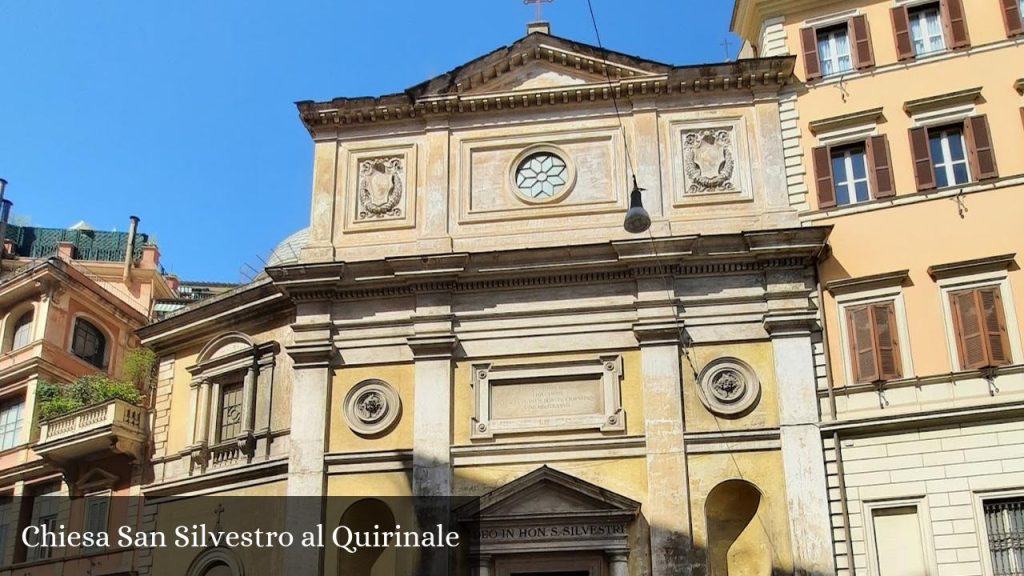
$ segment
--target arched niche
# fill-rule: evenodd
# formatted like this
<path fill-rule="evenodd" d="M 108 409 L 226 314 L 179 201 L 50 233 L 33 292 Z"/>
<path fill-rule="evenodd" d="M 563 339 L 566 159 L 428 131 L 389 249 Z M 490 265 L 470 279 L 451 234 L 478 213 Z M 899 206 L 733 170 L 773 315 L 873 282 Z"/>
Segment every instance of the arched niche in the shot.
<path fill-rule="evenodd" d="M 732 479 L 723 482 L 714 487 L 709 494 L 705 506 L 708 540 L 708 576 L 770 576 L 772 572 L 772 548 L 767 526 L 762 521 L 765 504 L 762 492 L 753 484 L 744 480 Z"/>
<path fill-rule="evenodd" d="M 382 548 L 366 547 L 352 554 L 344 553 L 339 554 L 338 576 L 395 576 L 397 563 L 396 552 L 394 547 Z M 393 528 L 396 524 L 393 512 L 385 502 L 374 498 L 365 498 L 354 503 L 344 512 L 339 524 L 346 526 L 353 532 L 375 532 L 375 525 L 385 530 Z"/>
<path fill-rule="evenodd" d="M 236 554 L 228 548 L 218 547 L 205 550 L 194 560 L 187 571 L 186 576 L 245 576 L 244 566 Z"/>

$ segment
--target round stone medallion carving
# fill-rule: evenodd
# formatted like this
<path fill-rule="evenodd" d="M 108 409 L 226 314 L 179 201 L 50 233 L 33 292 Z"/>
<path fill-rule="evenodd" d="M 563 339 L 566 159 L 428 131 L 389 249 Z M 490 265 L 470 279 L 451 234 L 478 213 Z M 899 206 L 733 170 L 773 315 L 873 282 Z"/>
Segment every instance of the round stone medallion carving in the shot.
<path fill-rule="evenodd" d="M 698 393 L 702 402 L 708 410 L 719 415 L 730 417 L 741 415 L 753 407 L 760 398 L 760 384 L 754 371 L 747 363 L 735 358 L 723 357 L 710 362 L 702 371 L 699 377 Z"/>
<path fill-rule="evenodd" d="M 531 204 L 555 202 L 564 197 L 570 190 L 575 180 L 575 172 L 567 154 L 559 148 L 549 145 L 530 146 L 523 151 L 513 160 L 510 171 L 512 189 L 520 200 Z"/>
<path fill-rule="evenodd" d="M 396 390 L 389 384 L 381 380 L 374 379 L 360 382 L 349 391 L 344 400 L 344 409 L 345 417 L 350 428 L 359 435 L 374 435 L 383 432 L 396 422 L 400 414 L 401 408 L 400 398 Z"/>

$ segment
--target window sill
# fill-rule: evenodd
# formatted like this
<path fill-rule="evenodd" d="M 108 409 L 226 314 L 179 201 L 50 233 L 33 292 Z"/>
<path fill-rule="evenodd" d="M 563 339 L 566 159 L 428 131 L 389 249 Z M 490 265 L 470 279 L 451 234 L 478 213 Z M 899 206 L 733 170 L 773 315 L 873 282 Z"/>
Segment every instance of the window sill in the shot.
<path fill-rule="evenodd" d="M 854 80 L 906 69 L 912 67 L 934 63 L 1014 46 L 1024 45 L 1024 34 L 1007 39 L 980 45 L 973 45 L 969 47 L 953 50 L 949 49 L 887 64 L 866 68 L 859 70 L 855 69 L 848 73 L 838 76 L 829 76 L 803 82 L 810 89 L 840 84 Z"/>
<path fill-rule="evenodd" d="M 1008 177 L 977 182 L 962 186 L 956 186 L 898 195 L 889 198 L 879 199 L 820 210 L 805 211 L 801 215 L 801 220 L 806 223 L 857 214 L 894 207 L 939 199 L 950 199 L 962 195 L 972 194 L 1016 186 L 1024 185 L 1024 175 L 1016 175 Z"/>

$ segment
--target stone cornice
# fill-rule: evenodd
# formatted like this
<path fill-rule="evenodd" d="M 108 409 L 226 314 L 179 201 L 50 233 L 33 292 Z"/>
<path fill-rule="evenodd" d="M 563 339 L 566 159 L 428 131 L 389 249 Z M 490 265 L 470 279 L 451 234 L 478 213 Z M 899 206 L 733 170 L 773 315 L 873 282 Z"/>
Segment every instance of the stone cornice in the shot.
<path fill-rule="evenodd" d="M 905 102 L 903 108 L 908 115 L 913 116 L 922 112 L 961 105 L 974 103 L 981 97 L 982 87 L 977 87 L 944 94 L 917 99 Z"/>
<path fill-rule="evenodd" d="M 862 291 L 880 287 L 898 286 L 904 283 L 909 277 L 909 270 L 901 270 L 899 271 L 889 272 L 859 277 L 834 280 L 825 284 L 825 288 L 833 294 L 839 294 Z"/>
<path fill-rule="evenodd" d="M 795 58 L 790 56 L 691 66 L 673 66 L 616 53 L 545 34 L 531 34 L 512 45 L 472 61 L 450 72 L 398 93 L 379 97 L 339 98 L 324 102 L 302 101 L 297 103 L 301 120 L 312 135 L 325 131 L 342 129 L 346 126 L 421 118 L 439 114 L 446 115 L 556 106 L 588 105 L 596 102 L 678 94 L 716 92 L 761 88 L 774 91 L 791 80 Z M 586 84 L 519 90 L 490 89 L 496 79 L 534 62 L 591 78 Z"/>
<path fill-rule="evenodd" d="M 814 135 L 836 131 L 848 127 L 876 123 L 882 119 L 884 108 L 880 107 L 872 109 L 809 122 L 808 128 Z"/>
<path fill-rule="evenodd" d="M 927 271 L 932 278 L 937 280 L 954 276 L 961 276 L 999 270 L 1006 270 L 1014 264 L 1016 254 L 1012 253 L 989 257 L 930 266 Z"/>
<path fill-rule="evenodd" d="M 807 227 L 710 236 L 691 236 L 620 241 L 579 246 L 493 252 L 431 255 L 360 262 L 274 267 L 267 270 L 276 286 L 296 302 L 314 300 L 351 300 L 409 295 L 433 291 L 469 292 L 630 280 L 671 275 L 715 275 L 748 272 L 773 268 L 791 268 L 812 265 L 825 248 L 831 227 Z"/>
<path fill-rule="evenodd" d="M 757 36 L 763 21 L 767 19 L 811 8 L 821 8 L 828 4 L 836 4 L 843 0 L 735 0 L 730 28 L 735 33 L 743 39 L 755 44 L 759 40 Z"/>

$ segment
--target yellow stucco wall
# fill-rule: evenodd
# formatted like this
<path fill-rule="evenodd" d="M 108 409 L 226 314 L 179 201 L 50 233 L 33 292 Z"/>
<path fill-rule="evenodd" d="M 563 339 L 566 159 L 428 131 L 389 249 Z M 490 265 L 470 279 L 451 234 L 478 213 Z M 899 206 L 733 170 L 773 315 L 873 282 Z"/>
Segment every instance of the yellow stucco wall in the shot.
<path fill-rule="evenodd" d="M 710 454 L 692 455 L 688 457 L 693 532 L 695 549 L 702 553 L 717 543 L 708 541 L 708 529 L 706 505 L 709 493 L 721 483 L 730 480 L 742 480 L 754 485 L 761 493 L 761 505 L 751 525 L 736 542 L 752 556 L 758 551 L 766 548 L 770 552 L 771 562 L 777 573 L 793 573 L 793 560 L 790 546 L 789 523 L 785 490 L 785 482 L 781 452 L 774 451 L 726 454 Z M 746 576 L 767 572 L 741 570 L 737 572 L 730 571 L 729 575 Z"/>
<path fill-rule="evenodd" d="M 330 404 L 330 430 L 328 444 L 330 452 L 353 452 L 385 450 L 411 449 L 413 441 L 413 422 L 415 395 L 415 368 L 413 364 L 397 364 L 351 367 L 341 368 L 336 371 L 332 382 Z M 357 384 L 368 379 L 377 379 L 385 381 L 394 387 L 400 396 L 402 405 L 400 418 L 388 431 L 373 437 L 363 437 L 353 432 L 347 424 L 344 415 L 344 402 L 346 394 Z"/>
<path fill-rule="evenodd" d="M 682 356 L 684 421 L 688 432 L 712 432 L 762 428 L 779 426 L 777 383 L 775 379 L 774 359 L 770 341 L 749 343 L 737 343 L 725 345 L 696 346 Z M 707 363 L 717 358 L 729 356 L 740 359 L 748 364 L 755 372 L 761 385 L 761 398 L 750 412 L 738 418 L 723 418 L 715 415 L 706 409 L 698 397 L 696 376 Z"/>

